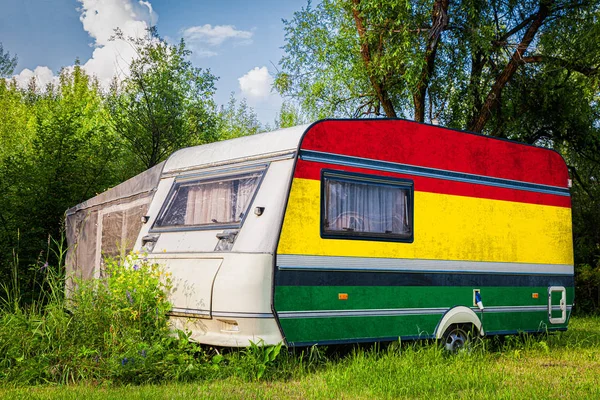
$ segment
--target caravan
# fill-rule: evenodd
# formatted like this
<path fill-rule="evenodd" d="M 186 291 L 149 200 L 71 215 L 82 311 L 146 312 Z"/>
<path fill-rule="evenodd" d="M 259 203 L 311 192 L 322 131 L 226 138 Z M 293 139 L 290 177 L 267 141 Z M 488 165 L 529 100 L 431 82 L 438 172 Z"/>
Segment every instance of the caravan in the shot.
<path fill-rule="evenodd" d="M 293 346 L 443 337 L 449 349 L 463 345 L 469 331 L 487 335 L 566 330 L 574 298 L 571 204 L 567 166 L 559 154 L 551 150 L 405 120 L 324 120 L 313 124 L 178 150 L 163 163 L 67 211 L 68 271 L 88 279 L 99 275 L 103 256 L 119 254 L 119 245 L 142 251 L 173 274 L 171 322 L 178 328 L 190 330 L 193 341 L 220 346 L 248 346 L 250 341 Z"/>

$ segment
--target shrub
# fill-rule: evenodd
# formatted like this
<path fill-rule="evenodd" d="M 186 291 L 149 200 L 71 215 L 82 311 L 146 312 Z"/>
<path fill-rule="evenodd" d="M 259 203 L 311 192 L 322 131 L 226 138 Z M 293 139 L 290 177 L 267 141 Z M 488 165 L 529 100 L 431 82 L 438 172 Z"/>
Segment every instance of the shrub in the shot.
<path fill-rule="evenodd" d="M 94 381 L 131 383 L 154 382 L 172 378 L 183 380 L 198 377 L 206 363 L 206 357 L 199 347 L 189 341 L 185 332 L 170 332 L 167 314 L 171 307 L 167 297 L 171 286 L 169 274 L 159 265 L 132 253 L 124 258 L 107 261 L 102 278 L 85 281 L 76 279 L 68 300 L 63 297 L 64 277 L 46 265 L 41 269 L 45 274 L 45 285 L 49 290 L 44 306 L 41 302 L 19 307 L 18 302 L 7 301 L 0 317 L 0 380 L 26 384 L 35 384 L 49 382 L 65 383 L 85 380 Z"/>
<path fill-rule="evenodd" d="M 600 260 L 596 266 L 592 266 L 585 264 L 577 265 L 575 271 L 575 300 L 578 314 L 592 314 L 600 312 Z"/>

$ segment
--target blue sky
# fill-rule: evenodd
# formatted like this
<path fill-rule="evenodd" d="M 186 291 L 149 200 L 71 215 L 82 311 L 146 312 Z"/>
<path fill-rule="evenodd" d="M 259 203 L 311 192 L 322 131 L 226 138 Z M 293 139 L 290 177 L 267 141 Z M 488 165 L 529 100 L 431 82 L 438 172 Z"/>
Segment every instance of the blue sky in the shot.
<path fill-rule="evenodd" d="M 279 96 L 270 92 L 270 85 L 283 51 L 279 48 L 285 43 L 282 18 L 290 19 L 295 11 L 306 5 L 307 0 L 264 0 L 260 1 L 220 0 L 0 0 L 0 38 L 5 50 L 17 55 L 19 60 L 15 73 L 18 81 L 24 84 L 33 76 L 43 85 L 54 78 L 61 68 L 71 66 L 77 57 L 87 70 L 106 82 L 115 74 L 122 75 L 127 73 L 126 66 L 132 56 L 125 45 L 107 41 L 116 25 L 130 35 L 142 34 L 146 26 L 155 24 L 161 36 L 173 41 L 184 37 L 193 53 L 192 60 L 196 66 L 209 69 L 218 77 L 216 101 L 220 104 L 225 103 L 233 91 L 238 98 L 245 97 L 264 123 L 272 123 L 281 103 Z"/>

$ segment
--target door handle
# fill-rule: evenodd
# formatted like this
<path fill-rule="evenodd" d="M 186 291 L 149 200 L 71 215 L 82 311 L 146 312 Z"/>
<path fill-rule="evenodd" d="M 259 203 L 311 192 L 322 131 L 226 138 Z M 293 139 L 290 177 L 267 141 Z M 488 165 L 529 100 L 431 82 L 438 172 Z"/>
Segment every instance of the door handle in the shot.
<path fill-rule="evenodd" d="M 143 237 L 142 236 L 141 242 L 142 250 L 144 250 L 148 252 L 152 252 L 154 248 L 159 237 L 159 235 L 147 235 Z"/>
<path fill-rule="evenodd" d="M 216 237 L 220 240 L 225 240 L 228 242 L 233 243 L 235 240 L 235 238 L 239 231 L 235 230 L 231 230 L 227 231 L 216 233 Z"/>
<path fill-rule="evenodd" d="M 143 237 L 142 238 L 142 246 L 143 246 L 147 243 L 153 242 L 156 243 L 159 237 L 158 235 L 147 235 Z"/>

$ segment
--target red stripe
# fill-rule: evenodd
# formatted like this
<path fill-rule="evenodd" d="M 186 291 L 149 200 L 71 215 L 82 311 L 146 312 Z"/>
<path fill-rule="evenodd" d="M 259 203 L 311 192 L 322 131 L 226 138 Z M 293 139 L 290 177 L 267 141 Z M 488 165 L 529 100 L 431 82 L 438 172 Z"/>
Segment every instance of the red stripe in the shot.
<path fill-rule="evenodd" d="M 410 175 L 352 167 L 298 160 L 294 176 L 296 178 L 300 178 L 316 180 L 320 180 L 322 169 L 332 169 L 340 171 L 344 171 L 411 179 L 414 183 L 414 190 L 424 192 L 464 196 L 525 203 L 571 208 L 571 200 L 569 196 L 564 196 L 491 186 L 433 178 L 422 177 Z"/>
<path fill-rule="evenodd" d="M 315 124 L 306 132 L 301 145 L 301 149 L 318 151 L 439 169 L 561 187 L 567 187 L 569 178 L 566 164 L 559 154 L 551 150 L 522 144 L 404 120 L 327 120 Z"/>

